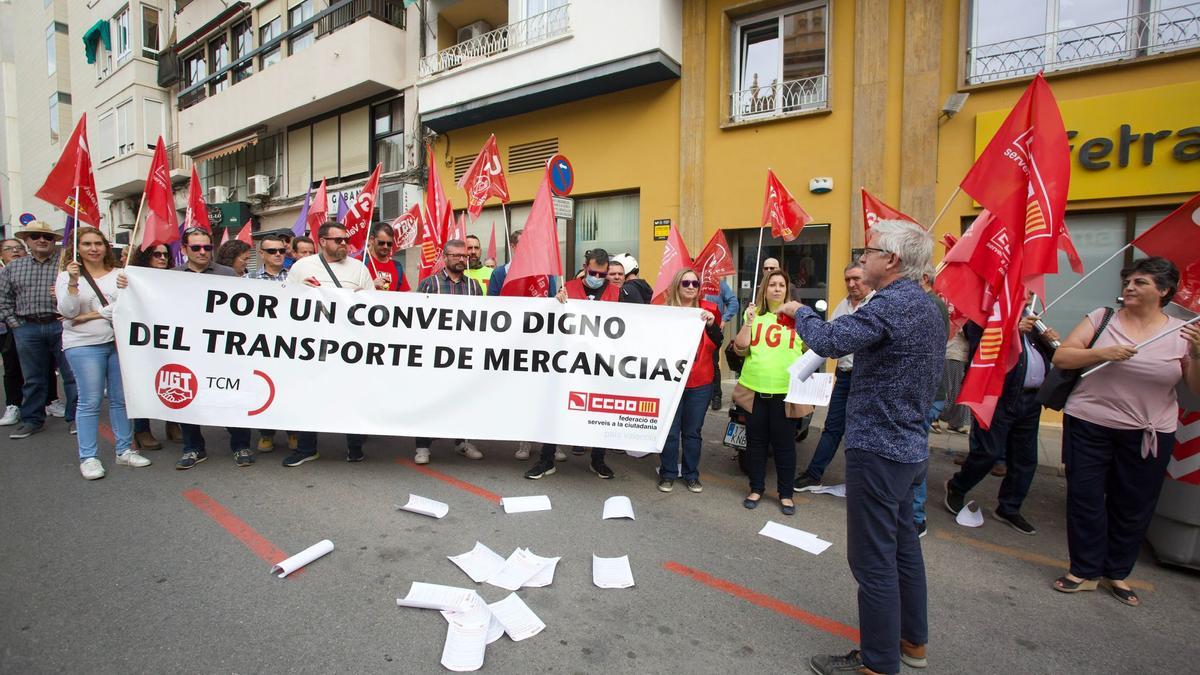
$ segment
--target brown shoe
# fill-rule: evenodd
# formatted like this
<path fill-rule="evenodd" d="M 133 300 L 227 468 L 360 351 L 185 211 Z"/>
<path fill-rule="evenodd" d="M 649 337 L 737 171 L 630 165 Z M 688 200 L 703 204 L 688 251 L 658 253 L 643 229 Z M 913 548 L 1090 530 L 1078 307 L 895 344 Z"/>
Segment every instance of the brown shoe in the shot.
<path fill-rule="evenodd" d="M 926 646 L 914 644 L 902 638 L 900 642 L 901 655 L 901 659 L 903 663 L 913 668 L 925 668 L 929 665 L 926 656 Z"/>
<path fill-rule="evenodd" d="M 1005 464 L 997 464 L 993 466 L 990 472 L 991 476 L 1001 477 L 1005 477 L 1007 472 Z"/>
<path fill-rule="evenodd" d="M 168 440 L 174 442 L 182 442 L 183 438 L 181 428 L 178 423 L 170 422 L 166 422 L 166 435 Z"/>
<path fill-rule="evenodd" d="M 162 445 L 150 431 L 144 432 L 136 432 L 134 435 L 134 441 L 135 447 L 139 450 L 147 450 L 152 451 L 161 449 Z"/>

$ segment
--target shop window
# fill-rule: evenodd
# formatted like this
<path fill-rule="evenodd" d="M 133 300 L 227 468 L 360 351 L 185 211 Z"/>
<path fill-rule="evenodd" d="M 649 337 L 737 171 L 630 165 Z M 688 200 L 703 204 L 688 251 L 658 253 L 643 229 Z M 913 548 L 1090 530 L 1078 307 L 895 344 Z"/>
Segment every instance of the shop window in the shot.
<path fill-rule="evenodd" d="M 768 258 L 775 258 L 787 274 L 797 300 L 813 307 L 818 299 L 829 301 L 828 274 L 832 268 L 840 281 L 842 269 L 851 259 L 830 259 L 830 229 L 828 224 L 808 224 L 794 241 L 786 242 L 766 231 L 762 240 L 761 256 L 758 255 L 759 229 L 726 230 L 726 235 L 737 261 L 737 275 L 732 286 L 743 308 L 748 304 L 756 291 L 753 287 L 757 265 Z M 838 288 L 835 296 L 841 296 L 845 288 Z M 762 277 L 760 268 L 757 279 L 761 282 Z"/>
<path fill-rule="evenodd" d="M 372 107 L 372 128 L 375 162 L 382 164 L 382 173 L 404 170 L 405 164 L 403 98 L 398 98 Z"/>
<path fill-rule="evenodd" d="M 825 1 L 792 6 L 737 21 L 733 29 L 735 64 L 730 106 L 730 119 L 744 120 L 827 108 L 828 75 L 827 64 L 828 36 L 828 6 Z"/>
<path fill-rule="evenodd" d="M 631 194 L 591 198 L 580 198 L 575 201 L 574 240 L 573 251 L 564 252 L 565 273 L 570 277 L 583 266 L 585 251 L 597 248 L 605 249 L 609 254 L 630 253 L 637 257 L 639 234 L 639 195 Z"/>

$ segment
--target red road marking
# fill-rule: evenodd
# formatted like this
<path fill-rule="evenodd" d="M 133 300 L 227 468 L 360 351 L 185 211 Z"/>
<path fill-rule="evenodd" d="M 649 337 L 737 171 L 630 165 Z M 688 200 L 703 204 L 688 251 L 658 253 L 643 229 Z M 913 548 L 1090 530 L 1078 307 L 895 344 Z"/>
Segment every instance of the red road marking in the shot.
<path fill-rule="evenodd" d="M 669 560 L 662 566 L 667 570 L 692 579 L 733 596 L 747 601 L 831 634 L 851 641 L 856 644 L 861 640 L 858 629 L 829 618 L 810 613 L 800 608 L 764 594 L 757 592 L 734 583 Z"/>
<path fill-rule="evenodd" d="M 115 446 L 115 437 L 109 425 L 103 422 L 99 423 L 99 432 L 102 437 L 106 439 L 109 443 L 113 443 Z"/>
<path fill-rule="evenodd" d="M 497 504 L 501 504 L 501 497 L 483 488 L 421 465 L 417 464 L 411 460 L 404 458 L 397 458 L 396 462 L 419 472 Z"/>
<path fill-rule="evenodd" d="M 287 558 L 288 554 L 260 535 L 249 525 L 201 490 L 189 489 L 182 493 L 183 497 L 208 516 L 235 538 L 239 540 L 258 557 L 272 565 Z M 285 578 L 293 578 L 305 570 L 300 568 Z"/>

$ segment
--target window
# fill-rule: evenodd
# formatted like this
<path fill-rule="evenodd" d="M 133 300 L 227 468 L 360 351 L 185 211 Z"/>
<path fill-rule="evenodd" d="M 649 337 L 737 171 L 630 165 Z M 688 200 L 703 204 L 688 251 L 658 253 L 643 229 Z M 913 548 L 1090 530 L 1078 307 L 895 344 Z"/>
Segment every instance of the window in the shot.
<path fill-rule="evenodd" d="M 165 125 L 164 114 L 165 110 L 163 101 L 149 99 L 143 99 L 144 140 L 147 149 L 153 150 L 156 148 L 157 140 L 164 132 Z"/>
<path fill-rule="evenodd" d="M 54 92 L 49 99 L 49 117 L 50 139 L 51 143 L 57 143 L 59 140 L 59 134 L 60 130 L 59 123 L 58 92 Z"/>
<path fill-rule="evenodd" d="M 117 145 L 116 152 L 117 156 L 122 156 L 134 150 L 134 144 L 132 110 L 132 99 L 121 104 L 116 107 L 116 141 Z"/>
<path fill-rule="evenodd" d="M 398 98 L 373 107 L 372 118 L 373 122 L 372 131 L 374 143 L 374 163 L 382 163 L 382 173 L 404 170 L 405 166 L 404 133 L 403 98 Z"/>
<path fill-rule="evenodd" d="M 232 58 L 235 64 L 254 49 L 253 38 L 253 29 L 251 23 L 247 20 L 233 26 L 231 30 L 233 51 Z M 249 77 L 253 72 L 253 65 L 252 60 L 247 60 L 242 64 L 236 66 L 233 71 L 233 80 L 235 84 Z"/>
<path fill-rule="evenodd" d="M 153 7 L 142 5 L 142 53 L 144 57 L 157 60 L 161 47 L 161 42 L 159 10 Z"/>
<path fill-rule="evenodd" d="M 266 45 L 271 41 L 279 37 L 282 33 L 282 17 L 276 17 L 260 27 L 260 32 L 259 47 Z M 279 62 L 281 58 L 280 48 L 278 46 L 268 51 L 264 52 L 260 59 L 260 69 L 264 69 Z"/>
<path fill-rule="evenodd" d="M 827 107 L 827 88 L 828 8 L 825 2 L 793 6 L 764 15 L 758 15 L 737 22 L 734 27 L 735 81 L 732 85 L 730 118 L 735 120 L 775 116 L 808 110 L 821 109 Z"/>
<path fill-rule="evenodd" d="M 573 260 L 575 265 L 569 269 L 568 274 L 582 267 L 586 250 L 602 248 L 612 254 L 628 252 L 636 256 L 638 248 L 639 194 L 631 194 L 592 198 L 576 199 L 574 227 L 574 252 L 564 251 L 564 260 Z"/>
<path fill-rule="evenodd" d="M 1200 7 L 1192 0 L 1090 0 L 1084 3 L 1073 0 L 972 0 L 967 81 L 972 84 L 1027 76 L 1039 72 L 1104 63 L 1200 45 Z"/>
<path fill-rule="evenodd" d="M 304 0 L 288 10 L 289 29 L 294 28 L 313 16 L 313 0 Z M 296 53 L 312 45 L 315 40 L 315 25 L 310 28 L 291 37 L 289 41 L 289 55 Z"/>
<path fill-rule="evenodd" d="M 54 75 L 56 71 L 56 50 L 55 27 L 52 21 L 46 30 L 45 37 L 47 64 L 47 75 Z"/>
<path fill-rule="evenodd" d="M 200 48 L 190 54 L 183 56 L 185 88 L 190 88 L 205 80 L 208 75 L 207 63 L 204 49 Z M 205 98 L 206 94 L 205 89 L 201 87 L 180 97 L 180 105 L 181 109 L 191 105 Z"/>
<path fill-rule="evenodd" d="M 99 151 L 98 156 L 101 162 L 112 160 L 115 156 L 116 117 L 114 112 L 110 111 L 99 116 L 98 127 L 97 146 Z"/>
<path fill-rule="evenodd" d="M 208 42 L 208 49 L 210 73 L 215 74 L 230 64 L 230 54 L 228 38 L 225 34 L 221 34 Z M 229 78 L 226 74 L 211 82 L 209 86 L 210 95 L 214 95 L 227 88 L 229 84 Z"/>
<path fill-rule="evenodd" d="M 277 134 L 260 139 L 254 144 L 248 146 L 234 153 L 202 162 L 196 167 L 205 191 L 214 186 L 223 186 L 231 189 L 230 201 L 235 201 L 246 198 L 249 175 L 266 175 L 270 180 L 270 193 L 272 197 L 280 195 L 281 136 Z"/>
<path fill-rule="evenodd" d="M 115 16 L 112 22 L 114 44 L 118 63 L 122 62 L 130 56 L 131 51 L 130 18 L 129 8 L 125 7 Z"/>

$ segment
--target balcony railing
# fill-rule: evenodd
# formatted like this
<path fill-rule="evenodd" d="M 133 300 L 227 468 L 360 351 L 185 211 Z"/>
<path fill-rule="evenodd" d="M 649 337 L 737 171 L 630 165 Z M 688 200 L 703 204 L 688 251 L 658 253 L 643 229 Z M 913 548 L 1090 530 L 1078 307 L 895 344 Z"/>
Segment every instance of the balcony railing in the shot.
<path fill-rule="evenodd" d="M 181 90 L 178 97 L 180 110 L 185 109 L 204 99 L 209 91 L 209 85 L 220 85 L 230 80 L 230 72 L 255 73 L 262 68 L 254 68 L 258 58 L 278 49 L 286 54 L 285 42 L 291 38 L 306 35 L 315 27 L 318 40 L 364 18 L 376 19 L 402 29 L 406 28 L 406 13 L 403 0 L 335 0 L 329 7 L 284 32 L 277 37 L 234 60 L 228 65 L 201 80 L 189 84 Z"/>
<path fill-rule="evenodd" d="M 813 77 L 793 80 L 731 92 L 730 118 L 735 121 L 774 117 L 799 112 L 824 109 L 828 106 L 827 87 L 828 75 L 821 75 Z"/>
<path fill-rule="evenodd" d="M 1132 15 L 1124 18 L 969 48 L 967 54 L 970 71 L 967 83 L 972 84 L 1009 79 L 1030 75 L 1042 70 L 1049 71 L 1131 59 L 1200 46 L 1200 1 L 1179 7 Z"/>
<path fill-rule="evenodd" d="M 466 64 L 547 41 L 569 32 L 569 3 L 510 24 L 422 58 L 420 62 L 419 73 L 420 78 L 429 78 Z"/>

